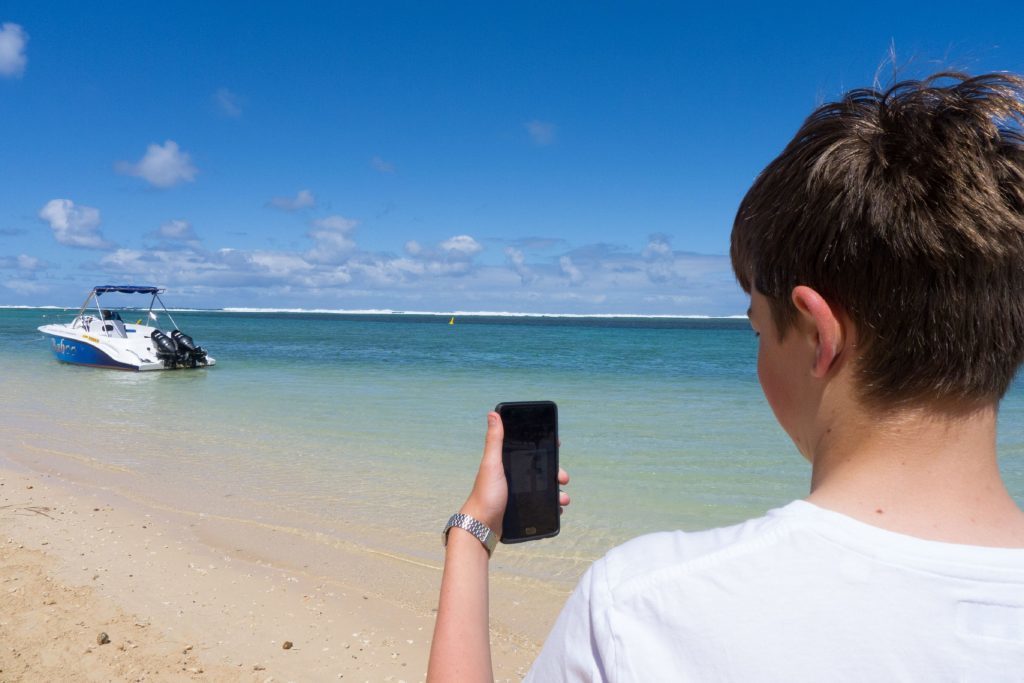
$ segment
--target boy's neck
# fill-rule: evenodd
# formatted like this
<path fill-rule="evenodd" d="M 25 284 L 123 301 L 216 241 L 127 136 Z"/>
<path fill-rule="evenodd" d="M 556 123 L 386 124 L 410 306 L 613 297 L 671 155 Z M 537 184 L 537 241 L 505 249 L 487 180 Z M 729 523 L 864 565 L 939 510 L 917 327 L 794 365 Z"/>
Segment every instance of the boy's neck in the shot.
<path fill-rule="evenodd" d="M 810 456 L 813 467 L 810 502 L 882 528 L 930 540 L 982 546 L 1024 547 L 1024 513 L 1016 504 L 1001 479 L 996 456 L 996 404 L 963 416 L 952 417 L 921 410 L 906 411 L 881 417 L 852 408 L 821 431 Z"/>

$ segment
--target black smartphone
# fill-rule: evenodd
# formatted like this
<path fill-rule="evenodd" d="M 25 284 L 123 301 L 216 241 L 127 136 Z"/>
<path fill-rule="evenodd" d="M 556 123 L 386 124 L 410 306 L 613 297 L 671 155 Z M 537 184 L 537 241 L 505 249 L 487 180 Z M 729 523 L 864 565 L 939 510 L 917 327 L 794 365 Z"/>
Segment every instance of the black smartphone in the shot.
<path fill-rule="evenodd" d="M 501 416 L 504 429 L 504 435 L 502 459 L 508 488 L 508 502 L 504 513 L 501 543 L 515 543 L 556 536 L 559 532 L 559 512 L 557 406 L 550 401 L 499 403 L 494 410 Z"/>

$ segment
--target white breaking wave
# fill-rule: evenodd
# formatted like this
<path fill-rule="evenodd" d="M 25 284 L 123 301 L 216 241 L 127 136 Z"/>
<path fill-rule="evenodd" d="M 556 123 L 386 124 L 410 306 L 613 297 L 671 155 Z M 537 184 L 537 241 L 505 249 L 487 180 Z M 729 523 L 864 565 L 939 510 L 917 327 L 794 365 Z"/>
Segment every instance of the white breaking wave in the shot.
<path fill-rule="evenodd" d="M 328 309 L 227 307 L 219 310 L 229 313 L 304 313 L 350 315 L 410 315 L 452 317 L 527 317 L 550 318 L 605 318 L 666 319 L 747 319 L 746 315 L 713 316 L 707 315 L 661 314 L 615 313 L 551 313 L 529 312 L 487 311 L 421 311 L 382 309 Z"/>
<path fill-rule="evenodd" d="M 420 311 L 385 309 L 258 308 L 249 307 L 203 308 L 187 308 L 167 307 L 168 312 L 233 313 L 267 314 L 274 313 L 353 315 L 405 315 L 451 317 L 565 318 L 624 319 L 680 319 L 713 320 L 731 319 L 746 320 L 746 314 L 717 316 L 689 314 L 589 313 L 585 314 L 573 313 L 556 313 L 489 311 Z M 1 309 L 78 311 L 79 307 L 52 306 L 0 305 Z M 127 307 L 133 310 L 144 310 L 144 307 Z"/>
<path fill-rule="evenodd" d="M 57 306 L 39 306 L 17 305 L 0 305 L 0 309 L 21 309 L 26 310 L 30 309 L 41 310 L 70 310 L 65 307 Z"/>

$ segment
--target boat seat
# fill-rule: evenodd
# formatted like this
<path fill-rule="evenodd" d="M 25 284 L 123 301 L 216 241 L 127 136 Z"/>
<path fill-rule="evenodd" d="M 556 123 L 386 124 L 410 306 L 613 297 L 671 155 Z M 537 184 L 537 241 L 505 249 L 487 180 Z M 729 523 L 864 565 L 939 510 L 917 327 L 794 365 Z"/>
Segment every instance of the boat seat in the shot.
<path fill-rule="evenodd" d="M 109 336 L 123 338 L 127 338 L 127 334 L 123 320 L 117 319 L 106 319 L 103 324 L 103 331 Z"/>

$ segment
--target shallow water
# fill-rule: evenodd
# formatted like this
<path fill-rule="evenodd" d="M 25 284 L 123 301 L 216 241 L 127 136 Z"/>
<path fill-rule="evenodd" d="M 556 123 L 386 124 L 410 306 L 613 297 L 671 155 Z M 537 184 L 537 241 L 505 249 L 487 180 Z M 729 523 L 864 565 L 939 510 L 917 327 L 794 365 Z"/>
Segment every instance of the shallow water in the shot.
<path fill-rule="evenodd" d="M 128 471 L 142 494 L 178 507 L 280 524 L 308 533 L 355 540 L 413 558 L 438 559 L 440 527 L 468 493 L 479 457 L 487 411 L 500 401 L 551 399 L 559 404 L 563 465 L 572 472 L 572 504 L 559 538 L 503 548 L 498 566 L 506 572 L 570 583 L 591 560 L 625 539 L 651 530 L 705 527 L 739 521 L 806 494 L 809 469 L 773 419 L 755 378 L 756 341 L 745 320 L 461 317 L 452 325 L 439 316 L 213 312 L 174 312 L 178 325 L 219 360 L 215 368 L 186 372 L 128 373 L 63 365 L 53 360 L 36 326 L 71 316 L 58 310 L 2 309 L 0 313 L 0 408 L 5 446 L 47 449 Z M 1017 383 L 1002 406 L 1000 443 L 1004 470 L 1013 495 L 1024 501 L 1024 389 Z"/>

